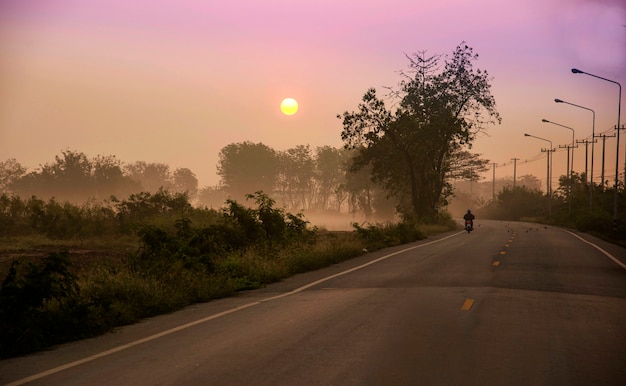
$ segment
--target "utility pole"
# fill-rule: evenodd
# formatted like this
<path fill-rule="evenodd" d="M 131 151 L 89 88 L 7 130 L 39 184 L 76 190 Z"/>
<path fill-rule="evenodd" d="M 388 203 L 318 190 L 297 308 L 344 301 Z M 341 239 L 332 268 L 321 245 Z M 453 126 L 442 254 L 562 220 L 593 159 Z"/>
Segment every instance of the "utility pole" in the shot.
<path fill-rule="evenodd" d="M 493 163 L 493 175 L 492 192 L 492 200 L 496 201 L 495 200 L 495 176 L 497 163 Z"/>
<path fill-rule="evenodd" d="M 594 144 L 598 142 L 594 137 L 599 137 L 595 133 L 592 141 L 588 140 L 577 140 L 576 143 L 585 143 L 585 184 L 587 184 L 587 179 L 589 175 L 589 201 L 590 209 L 593 209 L 593 170 L 592 170 L 590 176 L 588 173 L 588 146 L 590 143 Z M 594 158 L 593 146 L 592 149 L 592 155 L 591 170 L 594 167 L 593 156 Z"/>
<path fill-rule="evenodd" d="M 576 143 L 584 143 L 585 145 L 585 183 L 589 182 L 587 180 L 587 179 L 589 175 L 588 172 L 588 146 L 590 143 L 594 143 L 598 142 L 594 139 L 593 141 L 587 140 L 576 140 Z"/>
<path fill-rule="evenodd" d="M 615 221 L 617 221 L 617 200 L 618 190 L 617 185 L 616 183 L 615 192 L 615 207 L 614 211 L 615 213 L 614 218 L 615 216 Z M 616 131 L 619 139 L 619 131 L 622 130 L 626 130 L 626 127 L 623 123 L 620 127 L 619 122 L 619 117 L 618 120 L 618 124 L 616 127 Z M 624 173 L 624 185 L 626 188 L 626 156 L 625 154 Z M 616 170 L 616 176 L 619 176 L 619 171 L 617 167 Z M 620 87 L 620 100 L 621 98 L 621 85 Z M 616 177 L 616 181 L 619 180 L 619 177 Z M 619 142 L 617 146 L 619 149 Z M 616 224 L 613 226 L 616 227 Z"/>
<path fill-rule="evenodd" d="M 570 145 L 560 145 L 557 147 L 562 148 L 567 148 L 567 172 L 566 176 L 568 180 L 568 214 L 571 214 L 572 198 L 571 199 L 572 194 L 573 166 L 573 161 L 571 167 L 572 170 L 570 172 L 570 147 L 572 150 L 572 154 L 574 146 Z"/>
<path fill-rule="evenodd" d="M 601 184 L 602 188 L 604 188 L 605 180 L 605 150 L 606 138 L 611 138 L 617 136 L 615 134 L 611 135 L 602 134 L 596 136 L 602 138 L 602 165 L 601 180 Z"/>
<path fill-rule="evenodd" d="M 519 158 L 514 158 L 510 159 L 512 160 L 514 164 L 513 187 L 514 189 L 516 186 L 516 163 Z"/>
<path fill-rule="evenodd" d="M 556 150 L 554 149 L 546 149 L 542 148 L 540 152 L 546 152 L 547 154 L 547 187 L 548 203 L 549 215 L 551 216 L 552 199 L 551 178 L 551 154 Z"/>

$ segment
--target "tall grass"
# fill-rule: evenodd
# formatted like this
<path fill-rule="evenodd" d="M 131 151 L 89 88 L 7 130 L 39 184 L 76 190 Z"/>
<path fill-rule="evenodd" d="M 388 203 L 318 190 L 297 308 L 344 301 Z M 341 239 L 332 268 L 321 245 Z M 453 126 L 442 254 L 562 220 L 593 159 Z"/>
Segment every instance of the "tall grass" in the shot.
<path fill-rule="evenodd" d="M 184 217 L 162 226 L 145 225 L 138 234 L 139 238 L 123 240 L 118 246 L 125 248 L 133 247 L 132 252 L 122 258 L 98 260 L 90 264 L 73 265 L 67 249 L 51 253 L 45 258 L 22 264 L 15 260 L 0 273 L 0 356 L 7 357 L 28 353 L 60 343 L 99 334 L 115 327 L 135 322 L 143 318 L 174 311 L 191 304 L 232 295 L 240 291 L 258 288 L 299 273 L 317 269 L 358 256 L 366 249 L 371 250 L 426 238 L 425 234 L 436 230 L 422 225 L 409 223 L 372 225 L 363 228 L 355 225 L 355 232 L 329 232 L 308 228 L 302 216 L 285 213 L 272 207 L 273 201 L 260 193 L 256 197 L 259 209 L 245 208 L 232 201 L 220 218 L 213 215 L 213 221 L 197 227 Z M 454 226 L 453 222 L 439 224 L 436 229 L 447 230 Z M 43 244 L 43 239 L 29 239 Z M 53 242 L 48 248 L 59 246 Z"/>

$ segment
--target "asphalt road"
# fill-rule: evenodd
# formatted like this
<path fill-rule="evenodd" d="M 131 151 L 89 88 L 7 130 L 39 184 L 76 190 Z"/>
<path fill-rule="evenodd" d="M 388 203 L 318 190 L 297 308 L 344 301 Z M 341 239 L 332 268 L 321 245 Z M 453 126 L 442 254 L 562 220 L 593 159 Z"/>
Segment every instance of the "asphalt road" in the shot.
<path fill-rule="evenodd" d="M 67 385 L 583 385 L 626 385 L 626 250 L 584 235 L 576 235 L 558 228 L 528 224 L 477 220 L 475 233 L 452 232 L 415 243 L 374 252 L 328 268 L 301 275 L 240 296 L 190 307 L 177 313 L 154 318 L 101 337 L 65 345 L 46 352 L 0 362 L 0 384 Z"/>

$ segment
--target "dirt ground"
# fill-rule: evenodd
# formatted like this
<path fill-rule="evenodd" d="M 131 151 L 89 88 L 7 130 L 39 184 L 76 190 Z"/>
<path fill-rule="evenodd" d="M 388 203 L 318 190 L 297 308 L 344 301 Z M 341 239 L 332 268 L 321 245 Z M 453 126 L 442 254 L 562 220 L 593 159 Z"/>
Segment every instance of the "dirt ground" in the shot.
<path fill-rule="evenodd" d="M 104 262 L 113 263 L 119 263 L 124 262 L 132 252 L 128 250 L 96 249 L 80 248 L 67 248 L 73 272 L 78 272 L 95 264 Z M 0 247 L 0 281 L 4 279 L 13 261 L 19 261 L 21 266 L 25 266 L 29 263 L 39 263 L 51 253 L 63 251 L 64 247 L 41 247 L 27 248 L 15 250 Z"/>

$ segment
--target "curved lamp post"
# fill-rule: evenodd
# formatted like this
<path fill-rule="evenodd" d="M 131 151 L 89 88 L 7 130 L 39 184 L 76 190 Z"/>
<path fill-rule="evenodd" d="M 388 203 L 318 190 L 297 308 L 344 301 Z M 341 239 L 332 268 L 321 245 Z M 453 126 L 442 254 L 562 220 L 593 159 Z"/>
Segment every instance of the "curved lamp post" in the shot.
<path fill-rule="evenodd" d="M 595 128 L 595 111 L 592 109 L 572 103 L 556 98 L 554 101 L 557 103 L 562 103 L 577 107 L 583 109 L 587 110 L 592 112 L 592 140 L 591 142 L 592 146 L 591 159 L 590 182 L 589 192 L 590 198 L 589 197 L 590 203 L 590 208 L 594 207 L 593 206 L 593 176 L 594 162 Z M 573 161 L 573 154 L 572 156 L 572 163 Z"/>
<path fill-rule="evenodd" d="M 538 139 L 549 142 L 550 147 L 547 151 L 547 185 L 548 203 L 549 215 L 551 215 L 551 203 L 552 199 L 551 188 L 551 154 L 553 151 L 553 146 L 550 140 L 539 137 L 529 134 L 525 133 L 524 136 L 528 137 L 532 137 Z"/>
<path fill-rule="evenodd" d="M 570 166 L 570 154 L 569 150 L 570 146 L 567 146 L 568 150 L 567 168 L 567 172 L 566 177 L 567 175 L 569 181 L 568 186 L 568 210 L 571 214 L 571 196 L 573 175 L 574 159 L 575 136 L 575 132 L 573 128 L 557 123 L 550 121 L 546 119 L 542 119 L 542 122 L 547 123 L 553 124 L 561 127 L 566 128 L 572 131 L 571 160 L 571 169 Z"/>
<path fill-rule="evenodd" d="M 572 131 L 572 142 L 571 149 L 572 147 L 571 162 L 571 170 L 569 166 L 570 160 L 568 156 L 568 161 L 567 174 L 568 172 L 570 178 L 572 177 L 573 167 L 573 159 L 574 161 L 573 153 L 573 149 L 575 146 L 575 131 L 573 128 L 557 123 L 550 121 L 546 119 L 542 119 L 543 124 L 544 123 L 548 123 L 556 125 L 561 127 L 566 128 Z"/>
<path fill-rule="evenodd" d="M 615 177 L 614 200 L 613 227 L 613 232 L 617 233 L 618 196 L 619 167 L 619 144 L 620 124 L 621 102 L 621 83 L 589 73 L 583 71 L 572 67 L 571 71 L 575 74 L 585 74 L 618 85 L 619 90 L 618 103 L 617 125 L 616 128 L 617 131 L 616 136 L 617 143 L 616 158 L 616 173 Z M 625 165 L 625 186 L 626 184 L 626 163 Z"/>

